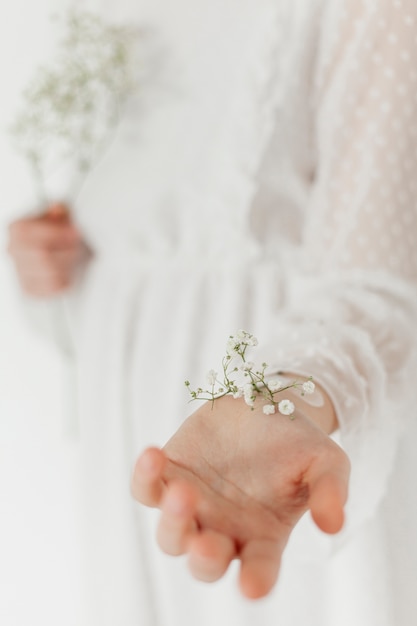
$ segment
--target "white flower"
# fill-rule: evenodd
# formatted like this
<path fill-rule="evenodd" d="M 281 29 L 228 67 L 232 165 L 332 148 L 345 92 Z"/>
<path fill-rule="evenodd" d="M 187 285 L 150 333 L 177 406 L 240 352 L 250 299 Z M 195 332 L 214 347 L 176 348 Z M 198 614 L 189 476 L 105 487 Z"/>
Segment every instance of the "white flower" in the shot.
<path fill-rule="evenodd" d="M 255 366 L 256 365 L 252 362 L 244 362 L 240 369 L 245 372 L 248 372 L 252 370 Z"/>
<path fill-rule="evenodd" d="M 305 394 L 310 394 L 314 393 L 315 389 L 315 383 L 310 380 L 305 382 L 304 382 L 302 386 L 302 389 Z"/>
<path fill-rule="evenodd" d="M 218 379 L 219 373 L 211 369 L 206 376 L 206 380 L 211 387 L 203 390 L 200 386 L 195 390 L 190 389 L 189 380 L 185 383 L 192 400 L 214 400 L 227 395 L 231 396 L 236 399 L 243 398 L 245 403 L 253 410 L 259 396 L 263 397 L 262 408 L 263 414 L 272 415 L 278 412 L 284 415 L 289 416 L 291 420 L 295 418 L 295 404 L 286 397 L 279 402 L 275 400 L 275 393 L 283 392 L 287 389 L 294 388 L 303 394 L 312 394 L 315 389 L 312 376 L 306 377 L 305 382 L 294 380 L 292 383 L 281 377 L 281 373 L 277 371 L 270 377 L 265 373 L 268 367 L 267 363 L 262 362 L 261 366 L 246 359 L 246 352 L 250 353 L 249 346 L 256 346 L 258 342 L 257 338 L 247 331 L 240 329 L 228 337 L 227 344 L 227 354 L 222 359 L 223 375 L 222 380 Z"/>
<path fill-rule="evenodd" d="M 214 385 L 216 382 L 218 373 L 214 370 L 213 369 L 209 371 L 206 376 L 207 383 L 210 385 Z"/>
<path fill-rule="evenodd" d="M 55 169 L 59 169 L 70 160 L 70 170 L 74 172 L 73 184 L 75 193 L 104 151 L 117 127 L 123 106 L 127 98 L 136 88 L 134 43 L 137 36 L 130 26 L 114 25 L 89 12 L 71 10 L 63 24 L 65 29 L 52 63 L 39 68 L 24 93 L 22 110 L 18 112 L 11 129 L 20 150 L 28 162 L 42 195 L 46 196 L 45 182 Z"/>
<path fill-rule="evenodd" d="M 277 379 L 273 379 L 273 380 L 268 381 L 267 385 L 269 390 L 273 393 L 277 392 L 283 387 L 283 383 L 281 380 Z"/>
<path fill-rule="evenodd" d="M 258 345 L 258 341 L 256 337 L 255 337 L 250 333 L 244 330 L 240 329 L 236 332 L 236 333 L 233 338 L 234 339 L 236 343 L 241 343 L 244 345 L 252 346 L 256 346 Z"/>
<path fill-rule="evenodd" d="M 247 405 L 253 407 L 255 402 L 256 396 L 256 392 L 252 384 L 249 383 L 245 385 L 243 389 L 244 399 Z"/>
<path fill-rule="evenodd" d="M 240 344 L 239 343 L 235 338 L 231 337 L 228 341 L 227 343 L 226 350 L 227 354 L 231 356 L 235 356 L 240 348 Z"/>
<path fill-rule="evenodd" d="M 278 405 L 278 409 L 281 414 L 286 415 L 291 415 L 293 414 L 295 409 L 295 405 L 289 400 L 287 399 L 283 399 L 285 400 L 280 401 Z"/>

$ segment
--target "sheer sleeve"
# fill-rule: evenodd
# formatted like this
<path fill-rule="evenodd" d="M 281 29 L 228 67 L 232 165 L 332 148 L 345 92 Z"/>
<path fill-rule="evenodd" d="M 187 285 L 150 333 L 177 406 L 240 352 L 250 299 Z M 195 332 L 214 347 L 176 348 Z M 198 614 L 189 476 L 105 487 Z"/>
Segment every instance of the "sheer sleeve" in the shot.
<path fill-rule="evenodd" d="M 397 443 L 409 419 L 416 419 L 417 408 L 415 387 L 417 327 L 417 5 L 414 0 L 344 0 L 327 3 L 322 28 L 315 83 L 315 125 L 317 165 L 313 191 L 304 233 L 301 268 L 289 276 L 290 303 L 279 331 L 280 356 L 278 363 L 291 371 L 313 375 L 327 390 L 337 410 L 341 440 L 352 461 L 350 515 L 352 522 L 362 520 L 372 514 L 384 493 L 386 482 L 394 462 Z"/>

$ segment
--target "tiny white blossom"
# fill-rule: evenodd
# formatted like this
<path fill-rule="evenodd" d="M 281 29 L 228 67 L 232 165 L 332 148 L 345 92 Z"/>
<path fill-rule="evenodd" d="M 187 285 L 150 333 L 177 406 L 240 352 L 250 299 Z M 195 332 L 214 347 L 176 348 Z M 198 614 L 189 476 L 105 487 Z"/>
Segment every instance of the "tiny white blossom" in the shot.
<path fill-rule="evenodd" d="M 245 403 L 250 406 L 253 407 L 255 402 L 256 397 L 256 393 L 253 387 L 253 385 L 248 383 L 244 386 L 243 391 Z"/>
<path fill-rule="evenodd" d="M 236 333 L 233 337 L 233 339 L 236 343 L 240 343 L 244 345 L 251 346 L 256 346 L 258 345 L 258 341 L 256 337 L 255 337 L 250 333 L 244 330 L 240 329 Z"/>
<path fill-rule="evenodd" d="M 246 362 L 241 366 L 241 370 L 247 372 L 251 371 L 255 366 L 256 365 L 252 362 Z"/>
<path fill-rule="evenodd" d="M 269 390 L 273 393 L 278 392 L 283 386 L 283 384 L 281 380 L 277 379 L 273 379 L 273 380 L 268 381 L 267 385 Z"/>
<path fill-rule="evenodd" d="M 310 394 L 314 393 L 315 389 L 315 383 L 310 380 L 305 382 L 304 382 L 302 386 L 302 389 L 305 394 Z"/>
<path fill-rule="evenodd" d="M 295 405 L 289 400 L 287 399 L 283 399 L 285 400 L 280 401 L 278 405 L 278 409 L 281 414 L 286 415 L 291 415 L 293 414 L 295 409 Z"/>
<path fill-rule="evenodd" d="M 216 382 L 218 374 L 215 370 L 211 369 L 207 374 L 206 379 L 208 384 L 210 385 L 214 385 Z"/>
<path fill-rule="evenodd" d="M 242 397 L 244 394 L 243 389 L 241 388 L 237 388 L 239 389 L 232 394 L 234 399 L 238 399 Z"/>
<path fill-rule="evenodd" d="M 275 406 L 272 404 L 268 404 L 263 406 L 263 413 L 266 415 L 271 415 L 275 413 Z"/>
<path fill-rule="evenodd" d="M 237 352 L 239 349 L 239 344 L 236 340 L 235 338 L 230 338 L 227 343 L 226 350 L 228 355 L 233 356 L 235 356 Z"/>

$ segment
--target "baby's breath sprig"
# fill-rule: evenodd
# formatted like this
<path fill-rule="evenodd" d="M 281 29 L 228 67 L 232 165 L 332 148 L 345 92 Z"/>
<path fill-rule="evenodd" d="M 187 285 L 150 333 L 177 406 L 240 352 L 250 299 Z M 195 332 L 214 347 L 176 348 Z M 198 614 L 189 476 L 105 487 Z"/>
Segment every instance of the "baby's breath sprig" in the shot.
<path fill-rule="evenodd" d="M 263 414 L 272 415 L 277 411 L 294 419 L 295 404 L 287 398 L 276 400 L 274 396 L 290 389 L 298 389 L 302 395 L 314 393 L 315 387 L 312 377 L 303 382 L 296 380 L 289 382 L 278 377 L 279 373 L 274 378 L 266 374 L 268 364 L 264 362 L 259 366 L 247 359 L 247 350 L 258 345 L 258 339 L 247 331 L 238 330 L 236 334 L 229 337 L 226 347 L 226 354 L 222 360 L 222 375 L 219 379 L 218 371 L 210 370 L 206 377 L 207 388 L 199 387 L 195 390 L 191 389 L 191 383 L 187 380 L 185 384 L 191 396 L 191 400 L 204 400 L 212 402 L 229 394 L 234 398 L 242 398 L 253 411 L 257 397 L 263 397 L 266 402 L 263 407 Z"/>
<path fill-rule="evenodd" d="M 136 86 L 136 72 L 134 58 L 134 44 L 137 34 L 131 26 L 109 24 L 98 16 L 88 12 L 71 10 L 63 21 L 64 35 L 55 56 L 50 63 L 39 68 L 23 94 L 22 105 L 10 129 L 18 148 L 29 164 L 42 202 L 47 203 L 46 180 L 61 164 L 69 162 L 76 175 L 76 184 L 70 195 L 75 196 L 89 172 L 108 144 L 119 121 L 124 103 Z"/>

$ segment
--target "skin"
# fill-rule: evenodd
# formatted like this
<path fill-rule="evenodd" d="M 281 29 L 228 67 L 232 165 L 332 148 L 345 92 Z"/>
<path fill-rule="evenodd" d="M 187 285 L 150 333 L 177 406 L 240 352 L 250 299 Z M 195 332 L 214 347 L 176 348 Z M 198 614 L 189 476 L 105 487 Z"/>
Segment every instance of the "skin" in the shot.
<path fill-rule="evenodd" d="M 208 582 L 220 579 L 233 559 L 240 559 L 239 585 L 243 595 L 252 599 L 261 598 L 269 593 L 277 581 L 282 554 L 292 530 L 303 515 L 309 510 L 316 524 L 322 531 L 332 534 L 340 531 L 344 522 L 343 508 L 347 498 L 350 465 L 347 457 L 328 435 L 337 425 L 332 405 L 326 396 L 324 408 L 311 410 L 299 397 L 291 397 L 297 407 L 294 421 L 279 414 L 268 416 L 263 414 L 261 401 L 252 412 L 243 401 L 226 397 L 211 404 L 204 405 L 188 418 L 163 449 L 147 448 L 137 461 L 132 478 L 132 492 L 137 501 L 147 506 L 160 508 L 161 512 L 157 537 L 160 548 L 169 555 L 187 554 L 190 571 L 195 578 Z"/>
<path fill-rule="evenodd" d="M 201 407 L 187 419 L 163 449 L 149 448 L 138 459 L 132 478 L 132 493 L 138 502 L 161 510 L 157 539 L 162 550 L 171 555 L 187 554 L 191 574 L 202 581 L 211 582 L 222 577 L 233 559 L 240 559 L 240 589 L 245 597 L 255 599 L 267 595 L 277 581 L 282 554 L 292 530 L 303 515 L 309 510 L 317 526 L 326 533 L 336 533 L 342 528 L 344 519 L 343 508 L 347 498 L 349 473 L 349 459 L 328 435 L 337 428 L 337 420 L 330 400 L 320 388 L 325 404 L 319 408 L 310 407 L 300 396 L 287 391 L 286 396 L 296 405 L 295 420 L 281 415 L 264 416 L 261 401 L 252 412 L 243 401 L 226 397 Z M 91 254 L 74 224 L 66 205 L 54 204 L 42 215 L 18 220 L 10 225 L 8 250 L 13 260 L 22 289 L 31 297 L 48 298 L 63 292 L 71 286 L 76 270 Z"/>
<path fill-rule="evenodd" d="M 27 295 L 38 298 L 48 298 L 59 294 L 67 290 L 72 285 L 77 268 L 85 262 L 91 254 L 80 233 L 72 222 L 68 208 L 63 204 L 57 203 L 49 206 L 43 214 L 20 219 L 10 224 L 9 233 L 8 251 L 13 261 L 21 288 Z"/>

